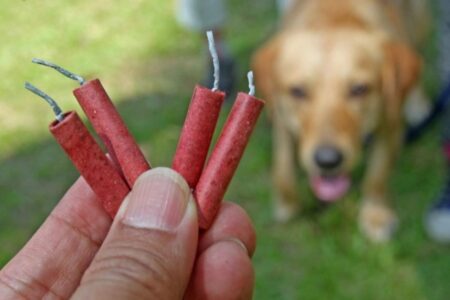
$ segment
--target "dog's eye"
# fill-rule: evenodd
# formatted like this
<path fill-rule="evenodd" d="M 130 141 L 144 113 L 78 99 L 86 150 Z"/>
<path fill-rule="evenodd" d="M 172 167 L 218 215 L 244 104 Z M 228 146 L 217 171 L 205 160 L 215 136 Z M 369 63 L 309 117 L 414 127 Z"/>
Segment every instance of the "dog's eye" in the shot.
<path fill-rule="evenodd" d="M 354 84 L 350 89 L 350 97 L 354 98 L 358 97 L 362 97 L 367 95 L 370 91 L 370 86 L 366 84 Z"/>
<path fill-rule="evenodd" d="M 301 100 L 305 99 L 307 98 L 307 94 L 306 90 L 302 87 L 297 86 L 295 87 L 291 87 L 290 90 L 290 95 L 295 98 Z"/>

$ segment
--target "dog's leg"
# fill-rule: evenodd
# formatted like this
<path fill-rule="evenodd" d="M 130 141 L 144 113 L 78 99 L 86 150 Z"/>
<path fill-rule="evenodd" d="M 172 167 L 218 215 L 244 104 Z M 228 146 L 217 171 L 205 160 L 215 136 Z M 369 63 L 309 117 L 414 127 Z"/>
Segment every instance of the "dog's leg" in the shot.
<path fill-rule="evenodd" d="M 387 188 L 388 181 L 396 155 L 400 147 L 401 141 L 402 131 L 400 123 L 389 129 L 382 129 L 374 144 L 369 162 L 364 185 L 362 206 L 360 211 L 359 220 L 360 227 L 365 234 L 373 241 L 378 242 L 384 242 L 389 240 L 395 231 L 398 222 L 396 214 L 392 209 L 388 200 L 388 193 Z"/>
<path fill-rule="evenodd" d="M 279 118 L 275 112 L 273 119 L 273 162 L 272 171 L 274 190 L 274 204 L 275 208 L 274 215 L 275 219 L 280 222 L 286 222 L 293 218 L 299 210 L 299 206 L 296 177 L 296 172 L 295 145 L 292 137 L 285 126 L 281 123 Z"/>
<path fill-rule="evenodd" d="M 431 102 L 426 95 L 421 85 L 417 85 L 412 91 L 409 95 L 405 104 L 405 108 L 404 112 L 407 122 L 410 126 L 414 126 L 419 124 L 428 116 L 430 112 L 432 107 Z"/>

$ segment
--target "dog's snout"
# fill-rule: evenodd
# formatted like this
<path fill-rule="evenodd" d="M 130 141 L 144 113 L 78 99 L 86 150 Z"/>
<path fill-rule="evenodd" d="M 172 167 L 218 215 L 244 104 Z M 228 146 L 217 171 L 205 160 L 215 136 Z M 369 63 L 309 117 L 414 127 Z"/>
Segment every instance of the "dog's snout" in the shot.
<path fill-rule="evenodd" d="M 343 160 L 343 156 L 342 152 L 337 149 L 336 147 L 330 146 L 321 146 L 315 151 L 314 155 L 314 159 L 316 163 L 319 167 L 323 169 L 330 170 L 336 168 L 341 164 Z"/>

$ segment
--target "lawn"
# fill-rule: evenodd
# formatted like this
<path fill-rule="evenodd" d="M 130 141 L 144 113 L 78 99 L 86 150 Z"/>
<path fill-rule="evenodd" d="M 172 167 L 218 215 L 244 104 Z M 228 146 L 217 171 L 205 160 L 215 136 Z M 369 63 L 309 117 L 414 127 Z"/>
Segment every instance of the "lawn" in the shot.
<path fill-rule="evenodd" d="M 0 69 L 2 76 L 0 83 L 0 266 L 6 263 L 29 238 L 78 175 L 48 132 L 47 127 L 53 116 L 48 106 L 23 88 L 24 81 L 30 81 L 57 99 L 64 110 L 78 109 L 71 93 L 77 84 L 52 71 L 29 63 L 34 56 L 54 61 L 88 78 L 100 77 L 129 127 L 155 166 L 170 165 L 193 86 L 201 80 L 205 64 L 202 36 L 184 31 L 173 19 L 173 1 L 140 0 L 120 1 L 60 1 L 42 0 L 38 1 L 3 1 L 0 13 L 0 32 L 2 39 L 0 50 Z M 448 299 L 450 294 L 450 249 L 429 242 L 422 228 L 423 215 L 438 190 L 443 172 L 438 140 L 438 126 L 433 128 L 417 143 L 406 147 L 398 162 L 391 184 L 392 194 L 401 219 L 401 226 L 395 241 L 383 246 L 370 244 L 357 230 L 356 219 L 360 194 L 357 188 L 343 201 L 327 209 L 317 209 L 317 203 L 304 186 L 305 210 L 298 219 L 286 225 L 277 225 L 272 220 L 270 180 L 270 123 L 262 117 L 226 198 L 236 201 L 246 209 L 254 221 L 258 235 L 258 247 L 254 260 L 256 275 L 255 299 L 437 299 Z M 245 75 L 251 53 L 276 27 L 276 14 L 274 0 L 231 0 L 228 36 L 232 51 L 239 60 L 242 89 L 246 89 Z M 434 76 L 428 78 L 432 90 Z M 434 74 L 430 67 L 427 73 Z"/>

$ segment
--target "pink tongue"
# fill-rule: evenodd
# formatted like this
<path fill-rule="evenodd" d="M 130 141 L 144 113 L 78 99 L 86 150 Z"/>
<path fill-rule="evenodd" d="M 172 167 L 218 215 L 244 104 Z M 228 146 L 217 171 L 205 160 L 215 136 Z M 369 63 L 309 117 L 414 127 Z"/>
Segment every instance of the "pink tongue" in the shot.
<path fill-rule="evenodd" d="M 343 176 L 331 177 L 325 177 L 319 176 L 312 178 L 311 183 L 313 189 L 316 196 L 320 199 L 327 202 L 333 202 L 344 196 L 349 189 L 351 184 L 350 178 L 342 175 Z"/>

